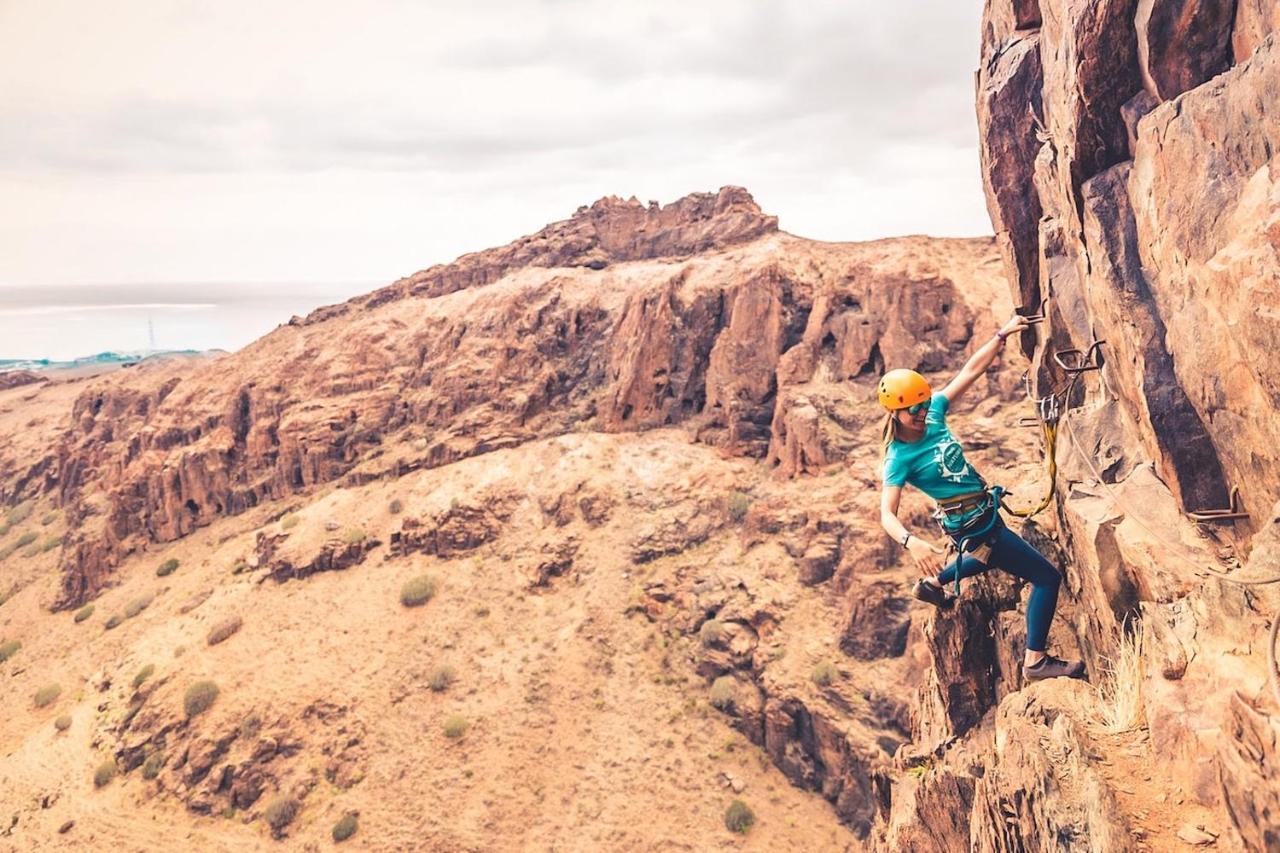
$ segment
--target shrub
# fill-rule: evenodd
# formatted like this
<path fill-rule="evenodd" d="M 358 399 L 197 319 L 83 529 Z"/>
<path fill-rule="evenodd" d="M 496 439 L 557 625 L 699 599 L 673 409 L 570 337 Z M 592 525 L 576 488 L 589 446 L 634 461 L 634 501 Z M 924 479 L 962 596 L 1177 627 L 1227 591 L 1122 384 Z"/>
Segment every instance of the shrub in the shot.
<path fill-rule="evenodd" d="M 709 619 L 703 623 L 699 630 L 699 636 L 701 641 L 704 646 L 712 646 L 718 644 L 724 639 L 725 629 L 724 623 L 716 619 Z"/>
<path fill-rule="evenodd" d="M 345 530 L 343 536 L 344 541 L 349 544 L 358 544 L 364 542 L 367 537 L 367 535 L 363 529 L 356 527 L 352 527 Z"/>
<path fill-rule="evenodd" d="M 95 604 L 87 604 L 76 612 L 74 616 L 74 622 L 79 623 L 88 619 L 93 613 L 95 609 Z"/>
<path fill-rule="evenodd" d="M 0 644 L 0 664 L 6 661 L 11 657 L 21 648 L 21 643 L 16 640 L 11 640 Z"/>
<path fill-rule="evenodd" d="M 113 614 L 106 622 L 104 626 L 106 630 L 111 630 L 119 626 L 124 621 L 124 617 L 119 614 Z"/>
<path fill-rule="evenodd" d="M 358 827 L 357 818 L 355 814 L 347 813 L 335 824 L 332 830 L 332 837 L 335 842 L 342 842 L 354 835 Z"/>
<path fill-rule="evenodd" d="M 57 699 L 61 692 L 61 688 L 59 684 L 50 684 L 41 688 L 35 693 L 34 700 L 36 707 L 42 708 L 51 704 Z"/>
<path fill-rule="evenodd" d="M 63 732 L 69 729 L 72 724 L 72 718 L 68 715 L 61 715 L 55 720 L 54 724 L 57 731 Z"/>
<path fill-rule="evenodd" d="M 281 518 L 281 523 L 282 529 L 289 530 L 296 526 L 300 523 L 300 519 L 296 514 L 290 513 Z"/>
<path fill-rule="evenodd" d="M 149 663 L 140 669 L 133 679 L 132 685 L 135 690 L 142 685 L 155 671 L 155 665 Z"/>
<path fill-rule="evenodd" d="M 751 501 L 748 495 L 740 491 L 732 491 L 729 497 L 728 504 L 730 517 L 735 522 L 740 522 L 745 516 L 749 508 Z"/>
<path fill-rule="evenodd" d="M 400 514 L 403 510 L 403 502 L 399 499 L 393 499 L 390 503 L 388 508 L 391 514 Z"/>
<path fill-rule="evenodd" d="M 20 524 L 28 518 L 31 514 L 33 507 L 32 502 L 28 501 L 11 508 L 6 515 L 6 523 L 11 527 Z"/>
<path fill-rule="evenodd" d="M 46 538 L 39 548 L 41 552 L 47 552 L 61 546 L 63 543 L 63 538 L 60 534 L 56 536 L 50 536 Z"/>
<path fill-rule="evenodd" d="M 441 692 L 445 690 L 452 684 L 456 677 L 454 668 L 450 666 L 445 665 L 436 668 L 431 674 L 429 678 L 429 685 L 431 690 L 437 692 Z"/>
<path fill-rule="evenodd" d="M 401 603 L 407 607 L 413 607 L 420 606 L 428 602 L 434 595 L 436 591 L 436 580 L 429 576 L 420 576 L 405 583 L 402 587 L 400 595 Z"/>
<path fill-rule="evenodd" d="M 724 821 L 726 828 L 735 833 L 746 833 L 755 821 L 755 816 L 749 807 L 741 799 L 734 799 L 724 814 Z"/>
<path fill-rule="evenodd" d="M 125 618 L 132 618 L 138 615 L 149 606 L 153 599 L 151 595 L 145 595 L 136 598 L 127 603 L 124 609 L 124 614 Z"/>
<path fill-rule="evenodd" d="M 735 679 L 728 674 L 715 679 L 711 687 L 709 700 L 713 707 L 726 712 L 732 711 L 734 707 L 737 688 Z"/>
<path fill-rule="evenodd" d="M 291 823 L 296 817 L 300 808 L 298 801 L 289 796 L 280 796 L 271 801 L 264 810 L 264 817 L 274 832 L 278 833 Z"/>
<path fill-rule="evenodd" d="M 835 665 L 828 661 L 823 661 L 816 665 L 811 674 L 812 681 L 819 686 L 828 686 L 837 678 L 839 674 Z"/>
<path fill-rule="evenodd" d="M 468 728 L 468 722 L 465 717 L 458 715 L 452 715 L 445 720 L 443 726 L 443 731 L 446 737 L 453 739 L 461 738 Z"/>
<path fill-rule="evenodd" d="M 255 738 L 261 729 L 262 721 L 260 716 L 255 713 L 251 713 L 242 720 L 239 729 L 239 733 L 241 737 L 247 740 Z"/>
<path fill-rule="evenodd" d="M 157 577 L 164 577 L 174 572 L 179 567 L 180 561 L 175 558 L 169 558 L 160 564 L 156 570 Z"/>
<path fill-rule="evenodd" d="M 164 754 L 160 751 L 154 751 L 148 755 L 142 766 L 142 775 L 144 779 L 151 780 L 155 779 L 164 765 Z"/>
<path fill-rule="evenodd" d="M 57 520 L 58 514 L 56 511 L 52 511 L 42 516 L 39 523 L 43 526 L 48 526 Z"/>
<path fill-rule="evenodd" d="M 39 535 L 32 531 L 28 531 L 19 537 L 14 544 L 15 549 L 26 547 L 36 541 Z"/>
<path fill-rule="evenodd" d="M 109 759 L 100 764 L 94 772 L 93 779 L 95 787 L 100 788 L 108 784 L 114 777 L 117 771 L 117 767 L 115 761 Z"/>
<path fill-rule="evenodd" d="M 242 627 L 243 621 L 239 615 L 233 615 L 223 620 L 214 626 L 210 631 L 207 637 L 207 642 L 210 646 L 215 645 L 227 639 L 234 634 Z"/>
<path fill-rule="evenodd" d="M 193 717 L 202 713 L 210 707 L 216 699 L 219 693 L 219 689 L 213 681 L 203 680 L 194 683 L 187 690 L 184 697 L 184 707 L 187 717 Z"/>

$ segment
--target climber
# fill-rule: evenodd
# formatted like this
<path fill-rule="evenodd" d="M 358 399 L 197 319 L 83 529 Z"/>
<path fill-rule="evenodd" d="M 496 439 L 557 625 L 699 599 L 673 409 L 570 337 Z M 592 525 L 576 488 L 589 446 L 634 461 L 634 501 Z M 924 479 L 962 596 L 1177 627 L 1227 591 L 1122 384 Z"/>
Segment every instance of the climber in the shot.
<path fill-rule="evenodd" d="M 924 377 L 913 370 L 899 369 L 888 371 L 879 383 L 879 400 L 888 411 L 882 436 L 883 484 L 880 521 L 887 532 L 912 555 L 916 565 L 930 574 L 914 584 L 914 596 L 943 610 L 953 607 L 955 599 L 944 585 L 986 572 L 991 565 L 1032 583 L 1026 610 L 1026 648 L 1022 673 L 1029 681 L 1059 676 L 1077 677 L 1084 673 L 1083 662 L 1062 660 L 1045 653 L 1047 635 L 1056 605 L 1061 576 L 1057 569 L 1027 542 L 1006 527 L 998 512 L 998 497 L 965 458 L 962 447 L 946 425 L 946 413 L 953 402 L 988 368 L 1008 337 L 1030 326 L 1028 319 L 1016 314 L 988 341 L 978 348 L 951 382 L 935 395 Z M 958 557 L 944 569 L 941 564 L 945 550 L 909 532 L 896 516 L 904 483 L 918 487 L 937 503 L 936 519 L 955 544 Z"/>

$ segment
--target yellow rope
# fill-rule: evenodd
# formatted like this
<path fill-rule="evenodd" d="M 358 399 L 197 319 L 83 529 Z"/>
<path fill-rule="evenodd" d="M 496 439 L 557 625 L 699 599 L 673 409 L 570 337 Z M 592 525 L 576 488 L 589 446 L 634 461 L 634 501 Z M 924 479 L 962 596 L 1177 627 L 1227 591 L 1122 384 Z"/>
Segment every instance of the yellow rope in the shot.
<path fill-rule="evenodd" d="M 1048 488 L 1044 498 L 1032 509 L 1015 509 L 1002 501 L 1003 508 L 1012 515 L 1023 518 L 1030 518 L 1043 510 L 1052 502 L 1056 492 L 1056 476 L 1057 472 L 1056 451 L 1057 424 L 1051 424 L 1042 420 L 1041 423 L 1048 466 Z"/>

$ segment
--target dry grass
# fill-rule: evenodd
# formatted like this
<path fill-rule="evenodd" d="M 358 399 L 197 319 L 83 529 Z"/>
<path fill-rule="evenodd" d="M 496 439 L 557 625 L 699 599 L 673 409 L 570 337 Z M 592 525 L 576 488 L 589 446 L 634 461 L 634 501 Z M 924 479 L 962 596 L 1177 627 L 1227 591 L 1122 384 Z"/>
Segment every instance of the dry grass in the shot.
<path fill-rule="evenodd" d="M 93 613 L 95 609 L 95 604 L 87 604 L 76 612 L 74 616 L 74 622 L 79 623 L 88 619 Z"/>
<path fill-rule="evenodd" d="M 1142 727 L 1144 721 L 1142 698 L 1143 664 L 1142 632 L 1140 626 L 1133 626 L 1122 632 L 1115 658 L 1108 660 L 1098 685 L 1099 706 L 1097 721 L 1102 730 L 1109 733 L 1122 733 Z"/>

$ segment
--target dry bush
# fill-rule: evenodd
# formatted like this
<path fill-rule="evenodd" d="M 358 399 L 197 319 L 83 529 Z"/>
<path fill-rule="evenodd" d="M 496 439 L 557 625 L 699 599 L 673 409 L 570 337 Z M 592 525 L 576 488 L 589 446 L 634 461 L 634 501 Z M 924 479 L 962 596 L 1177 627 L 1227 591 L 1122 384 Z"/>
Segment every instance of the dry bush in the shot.
<path fill-rule="evenodd" d="M 341 842 L 346 840 L 356 833 L 358 827 L 357 816 L 352 813 L 346 813 L 334 826 L 331 833 L 332 837 L 335 842 Z"/>
<path fill-rule="evenodd" d="M 400 514 L 403 510 L 403 502 L 399 499 L 393 499 L 389 505 L 389 510 L 391 514 Z"/>
<path fill-rule="evenodd" d="M 119 626 L 124 621 L 124 617 L 119 614 L 113 614 L 104 624 L 105 630 L 111 630 Z"/>
<path fill-rule="evenodd" d="M 359 544 L 365 541 L 367 537 L 366 533 L 363 529 L 356 527 L 352 527 L 345 530 L 342 539 L 348 544 Z"/>
<path fill-rule="evenodd" d="M 61 692 L 61 688 L 59 684 L 48 684 L 41 688 L 35 693 L 34 700 L 36 707 L 41 708 L 45 707 L 53 703 L 57 699 Z"/>
<path fill-rule="evenodd" d="M 41 553 L 47 552 L 61 546 L 63 543 L 63 537 L 60 535 L 48 536 L 39 548 Z"/>
<path fill-rule="evenodd" d="M 69 729 L 72 724 L 72 718 L 68 715 L 62 715 L 57 718 L 54 724 L 57 731 L 63 732 Z"/>
<path fill-rule="evenodd" d="M 722 711 L 730 712 L 734 709 L 737 690 L 737 684 L 732 675 L 725 675 L 715 679 L 711 687 L 709 700 L 712 706 Z"/>
<path fill-rule="evenodd" d="M 131 684 L 135 690 L 143 684 L 155 671 L 155 665 L 149 663 L 141 668 L 135 676 Z"/>
<path fill-rule="evenodd" d="M 189 687 L 184 696 L 184 709 L 188 717 L 193 717 L 207 710 L 215 701 L 219 693 L 219 689 L 213 681 L 203 680 L 194 683 Z"/>
<path fill-rule="evenodd" d="M 124 609 L 124 614 L 125 618 L 132 618 L 138 615 L 149 606 L 153 599 L 152 595 L 144 595 L 136 598 L 127 603 Z"/>
<path fill-rule="evenodd" d="M 283 530 L 290 530 L 295 527 L 300 523 L 300 519 L 295 513 L 290 513 L 281 518 L 280 524 Z"/>
<path fill-rule="evenodd" d="M 43 526 L 48 526 L 57 520 L 58 514 L 56 511 L 52 511 L 42 516 L 39 523 Z"/>
<path fill-rule="evenodd" d="M 1142 683 L 1143 679 L 1143 647 L 1141 626 L 1131 625 L 1123 629 L 1115 658 L 1108 660 L 1098 685 L 1099 708 L 1098 713 L 1098 722 L 1102 730 L 1109 733 L 1120 733 L 1143 727 Z"/>
<path fill-rule="evenodd" d="M 159 774 L 164 765 L 164 756 L 163 752 L 157 750 L 148 755 L 142 766 L 142 775 L 144 779 L 151 780 L 155 779 Z"/>
<path fill-rule="evenodd" d="M 724 623 L 716 619 L 709 619 L 703 623 L 699 630 L 699 636 L 701 641 L 704 646 L 713 646 L 718 644 L 723 640 L 725 633 L 725 627 Z"/>
<path fill-rule="evenodd" d="M 754 823 L 755 817 L 751 809 L 741 799 L 734 799 L 724 814 L 724 823 L 727 829 L 736 833 L 745 834 Z"/>
<path fill-rule="evenodd" d="M 210 631 L 207 637 L 207 642 L 210 646 L 215 645 L 227 639 L 234 634 L 242 627 L 243 621 L 239 615 L 233 615 L 223 620 L 214 626 Z"/>
<path fill-rule="evenodd" d="M 441 692 L 445 690 L 454 682 L 456 675 L 454 668 L 448 665 L 444 665 L 436 668 L 429 676 L 429 686 L 432 691 L 437 692 Z"/>
<path fill-rule="evenodd" d="M 455 714 L 447 718 L 443 724 L 443 731 L 446 737 L 453 739 L 461 738 L 468 728 L 468 722 L 464 716 Z"/>
<path fill-rule="evenodd" d="M 401 603 L 407 607 L 414 607 L 423 605 L 432 599 L 436 591 L 436 580 L 429 576 L 420 576 L 405 583 L 402 587 L 400 594 Z"/>
<path fill-rule="evenodd" d="M 108 784 L 115 777 L 117 770 L 117 766 L 114 760 L 107 759 L 96 768 L 93 778 L 95 787 L 100 788 Z"/>
<path fill-rule="evenodd" d="M 745 493 L 740 491 L 735 491 L 730 494 L 728 501 L 729 515 L 734 522 L 740 522 L 746 515 L 750 505 L 751 501 L 750 497 Z"/>
<path fill-rule="evenodd" d="M 156 570 L 157 577 L 164 577 L 174 572 L 180 565 L 179 561 L 175 558 L 169 558 L 160 564 Z"/>
<path fill-rule="evenodd" d="M 6 661 L 10 658 L 21 648 L 21 641 L 13 640 L 0 643 L 0 664 Z"/>
<path fill-rule="evenodd" d="M 33 505 L 29 500 L 14 507 L 7 512 L 6 517 L 6 524 L 11 527 L 22 523 L 30 516 L 33 509 Z"/>
<path fill-rule="evenodd" d="M 74 622 L 79 623 L 88 619 L 93 613 L 95 609 L 95 604 L 87 604 L 77 611 L 74 616 Z"/>
<path fill-rule="evenodd" d="M 819 686 L 829 686 L 839 675 L 838 671 L 834 664 L 828 661 L 823 661 L 816 665 L 811 674 L 812 681 Z"/>
<path fill-rule="evenodd" d="M 266 807 L 263 814 L 265 819 L 272 829 L 274 833 L 278 834 L 296 818 L 301 806 L 296 799 L 286 796 L 279 796 L 270 802 Z"/>

